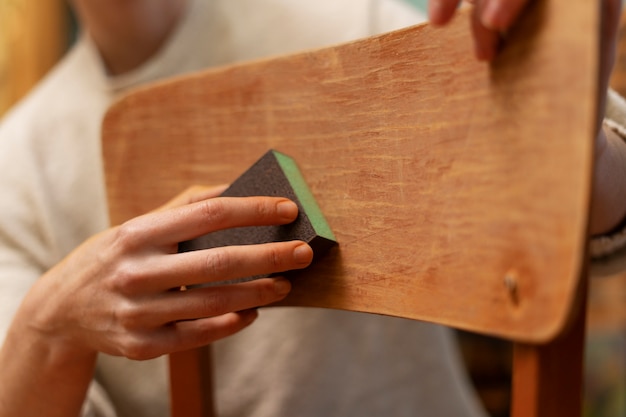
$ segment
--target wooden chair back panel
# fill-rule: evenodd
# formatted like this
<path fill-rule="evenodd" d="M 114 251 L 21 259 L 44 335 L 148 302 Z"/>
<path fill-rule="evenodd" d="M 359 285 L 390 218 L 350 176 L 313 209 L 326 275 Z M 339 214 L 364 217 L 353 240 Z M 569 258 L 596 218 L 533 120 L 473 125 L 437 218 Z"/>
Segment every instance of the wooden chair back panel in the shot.
<path fill-rule="evenodd" d="M 111 217 L 115 224 L 156 207 L 192 183 L 217 184 L 233 181 L 270 147 L 294 157 L 339 241 L 339 246 L 310 269 L 294 277 L 294 291 L 283 304 L 356 310 L 420 319 L 518 340 L 540 342 L 554 338 L 565 326 L 577 291 L 585 253 L 593 133 L 596 124 L 597 82 L 597 6 L 586 0 L 534 1 L 533 8 L 509 36 L 507 47 L 492 65 L 477 62 L 472 56 L 467 14 L 461 13 L 449 27 L 438 29 L 424 25 L 339 46 L 216 69 L 174 79 L 133 92 L 113 106 L 104 121 L 103 136 Z"/>

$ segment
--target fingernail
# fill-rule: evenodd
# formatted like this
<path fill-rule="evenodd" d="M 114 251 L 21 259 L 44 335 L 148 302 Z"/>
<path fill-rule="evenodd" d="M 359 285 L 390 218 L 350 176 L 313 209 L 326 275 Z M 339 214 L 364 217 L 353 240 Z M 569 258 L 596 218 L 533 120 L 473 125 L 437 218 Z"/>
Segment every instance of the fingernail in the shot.
<path fill-rule="evenodd" d="M 284 218 L 288 220 L 292 220 L 296 218 L 298 213 L 298 209 L 297 205 L 293 202 L 289 200 L 285 200 L 277 203 L 277 212 L 279 216 Z"/>
<path fill-rule="evenodd" d="M 308 265 L 312 260 L 313 252 L 310 246 L 306 244 L 301 244 L 295 248 L 293 253 L 294 259 L 298 264 L 304 265 Z"/>
<path fill-rule="evenodd" d="M 274 287 L 275 293 L 281 296 L 285 296 L 286 295 L 290 292 L 291 288 L 291 284 L 288 280 L 283 278 L 279 278 L 274 281 Z"/>

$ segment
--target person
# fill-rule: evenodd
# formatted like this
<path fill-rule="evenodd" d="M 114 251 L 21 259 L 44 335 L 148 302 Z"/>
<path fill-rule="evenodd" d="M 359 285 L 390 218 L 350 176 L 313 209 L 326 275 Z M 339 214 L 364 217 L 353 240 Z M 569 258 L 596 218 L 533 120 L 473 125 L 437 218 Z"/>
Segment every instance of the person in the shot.
<path fill-rule="evenodd" d="M 255 307 L 280 299 L 289 291 L 289 282 L 281 278 L 184 292 L 171 290 L 190 284 L 304 267 L 310 262 L 310 248 L 298 241 L 263 245 L 243 251 L 235 247 L 189 255 L 174 254 L 176 242 L 223 227 L 247 224 L 287 223 L 297 214 L 291 202 L 271 198 L 217 199 L 220 188 L 192 188 L 163 207 L 120 226 L 108 228 L 100 154 L 99 127 L 104 112 L 117 95 L 136 85 L 202 68 L 349 40 L 415 23 L 423 18 L 397 1 L 319 0 L 315 3 L 292 0 L 75 0 L 75 7 L 87 31 L 60 65 L 6 117 L 0 128 L 0 187 L 4 196 L 0 203 L 0 336 L 0 416 L 168 416 L 165 354 L 228 337 L 214 343 L 218 413 L 225 416 L 328 415 L 373 415 L 484 416 L 470 388 L 450 332 L 445 328 L 406 320 L 337 311 L 288 309 L 263 311 L 258 320 Z M 612 199 L 625 189 L 619 181 L 623 145 L 617 134 L 626 120 L 623 103 L 612 95 L 606 110 L 614 116 L 598 134 L 598 178 L 604 178 L 595 198 L 593 231 L 606 232 L 618 224 L 625 207 Z M 495 55 L 500 32 L 509 28 L 526 0 L 476 2 L 475 10 L 490 10 L 485 19 L 474 13 L 478 58 L 489 59 Z M 444 25 L 454 12 L 458 0 L 430 0 L 431 21 Z"/>

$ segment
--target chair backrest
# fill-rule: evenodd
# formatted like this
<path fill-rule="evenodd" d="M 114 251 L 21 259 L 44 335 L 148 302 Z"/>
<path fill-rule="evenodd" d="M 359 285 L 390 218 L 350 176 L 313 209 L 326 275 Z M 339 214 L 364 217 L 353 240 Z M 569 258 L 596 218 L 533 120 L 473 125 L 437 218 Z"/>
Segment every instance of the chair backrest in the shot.
<path fill-rule="evenodd" d="M 584 300 L 587 228 L 598 95 L 598 6 L 586 0 L 537 0 L 507 38 L 506 47 L 492 65 L 473 59 L 468 14 L 462 12 L 451 25 L 441 29 L 423 25 L 334 47 L 205 71 L 152 85 L 129 94 L 110 109 L 103 125 L 103 145 L 111 218 L 115 224 L 154 208 L 189 185 L 231 182 L 271 147 L 295 158 L 339 242 L 339 247 L 295 279 L 293 291 L 282 305 L 337 308 L 424 320 L 504 338 L 521 344 L 515 356 L 522 369 L 514 374 L 514 412 L 520 415 L 578 415 L 581 405 L 571 406 L 572 390 L 579 398 Z M 193 372 L 203 354 L 195 352 L 172 359 L 174 381 L 208 381 Z M 185 411 L 176 410 L 179 395 L 193 392 L 189 385 L 173 385 L 175 416 L 208 413 L 203 403 L 188 399 Z M 562 344 L 575 344 L 568 359 L 561 354 Z M 565 377 L 562 372 L 573 373 L 557 385 L 550 378 Z M 548 385 L 526 384 L 539 379 Z"/>

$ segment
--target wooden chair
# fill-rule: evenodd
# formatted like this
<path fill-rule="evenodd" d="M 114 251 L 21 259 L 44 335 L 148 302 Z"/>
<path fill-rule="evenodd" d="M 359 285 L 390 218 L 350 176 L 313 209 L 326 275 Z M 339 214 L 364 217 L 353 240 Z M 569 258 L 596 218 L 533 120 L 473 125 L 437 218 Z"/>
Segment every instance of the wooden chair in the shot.
<path fill-rule="evenodd" d="M 423 25 L 335 47 L 205 71 L 160 83 L 129 94 L 110 109 L 103 124 L 104 153 L 111 217 L 115 224 L 156 207 L 192 183 L 212 184 L 232 181 L 271 147 L 294 156 L 339 241 L 339 247 L 293 280 L 293 292 L 282 305 L 327 307 L 426 320 L 515 342 L 512 416 L 580 416 L 586 285 L 586 242 L 598 90 L 598 6 L 587 0 L 536 0 L 507 39 L 506 47 L 492 65 L 473 59 L 467 13 L 461 13 L 450 26 L 441 29 Z M 208 365 L 208 357 L 200 350 L 170 356 L 173 416 L 205 416 L 211 414 L 210 375 L 197 370 Z"/>

